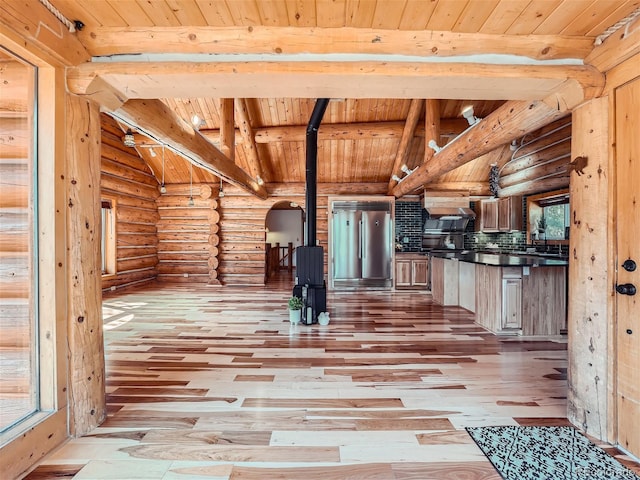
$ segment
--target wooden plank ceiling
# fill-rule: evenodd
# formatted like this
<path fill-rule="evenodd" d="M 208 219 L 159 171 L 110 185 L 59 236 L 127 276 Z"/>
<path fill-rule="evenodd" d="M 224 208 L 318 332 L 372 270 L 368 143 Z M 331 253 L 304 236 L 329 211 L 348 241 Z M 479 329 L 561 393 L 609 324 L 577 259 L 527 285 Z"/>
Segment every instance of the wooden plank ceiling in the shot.
<path fill-rule="evenodd" d="M 196 115 L 203 120 L 199 131 L 215 145 L 220 147 L 220 95 L 235 96 L 233 80 L 210 86 L 211 95 L 185 99 L 183 90 L 207 93 L 208 84 L 198 85 L 198 73 L 208 82 L 214 73 L 194 70 L 184 62 L 173 68 L 190 70 L 153 76 L 156 64 L 168 61 L 167 54 L 178 55 L 179 61 L 204 62 L 198 55 L 219 55 L 207 58 L 208 64 L 231 53 L 243 61 L 254 55 L 250 62 L 258 73 L 276 66 L 298 72 L 288 85 L 285 78 L 274 77 L 269 87 L 262 77 L 254 81 L 255 97 L 244 100 L 254 144 L 239 131 L 238 107 L 236 99 L 235 163 L 255 179 L 258 174 L 266 182 L 303 182 L 305 173 L 305 129 L 316 97 L 328 93 L 311 81 L 307 91 L 299 85 L 299 77 L 321 78 L 322 68 L 336 64 L 332 53 L 377 55 L 375 68 L 387 68 L 385 61 L 398 55 L 455 59 L 455 64 L 432 63 L 413 67 L 439 70 L 440 86 L 432 91 L 445 92 L 440 102 L 441 136 L 437 142 L 442 145 L 466 127 L 461 110 L 471 104 L 477 117 L 485 117 L 509 99 L 534 99 L 574 76 L 583 87 L 589 88 L 590 72 L 580 65 L 593 49 L 594 38 L 639 7 L 639 0 L 287 0 L 283 1 L 241 0 L 203 1 L 177 0 L 133 1 L 103 0 L 97 1 L 51 0 L 68 19 L 81 20 L 85 26 L 77 36 L 96 61 L 69 74 L 73 89 L 89 91 L 97 77 L 106 79 L 118 99 L 158 97 L 185 121 Z M 361 88 L 362 94 L 332 100 L 320 128 L 318 181 L 323 182 L 389 182 L 391 174 L 399 174 L 396 160 L 412 99 L 406 95 L 416 90 L 421 73 L 405 85 L 398 73 L 397 94 L 381 88 L 390 98 L 375 98 L 376 87 L 359 71 L 343 77 L 344 91 L 351 94 Z M 501 148 L 442 176 L 433 183 L 488 182 L 490 163 L 504 163 L 509 156 L 508 148 Z M 425 159 L 424 107 L 406 150 L 405 164 L 413 170 Z M 185 160 L 165 151 L 165 182 L 189 183 L 190 170 Z M 479 87 L 458 89 L 448 79 L 452 74 L 486 79 Z M 162 166 L 157 147 L 152 158 L 149 148 L 138 148 L 160 181 Z M 117 63 L 128 54 L 148 55 L 135 64 L 136 73 L 130 76 L 131 64 Z M 350 59 L 349 65 L 365 70 L 373 57 Z M 218 181 L 210 172 L 194 174 L 194 181 Z M 341 93 L 339 81 L 328 80 L 332 98 Z M 238 80 L 237 91 L 249 97 L 246 81 Z M 244 66 L 225 57 L 224 65 L 232 70 Z M 305 54 L 315 55 L 310 63 L 295 64 Z M 397 70 L 409 77 L 407 64 L 399 62 Z M 161 90 L 149 85 L 149 78 L 163 83 Z M 305 98 L 281 95 L 289 89 Z M 490 54 L 502 55 L 500 61 L 486 60 Z M 286 63 L 279 63 L 280 57 L 288 55 Z M 553 59 L 558 65 L 543 64 Z M 379 86 L 387 80 L 376 78 Z M 469 92 L 481 92 L 470 98 Z M 257 165 L 252 152 L 257 152 Z M 526 65 L 518 65 L 526 57 Z"/>

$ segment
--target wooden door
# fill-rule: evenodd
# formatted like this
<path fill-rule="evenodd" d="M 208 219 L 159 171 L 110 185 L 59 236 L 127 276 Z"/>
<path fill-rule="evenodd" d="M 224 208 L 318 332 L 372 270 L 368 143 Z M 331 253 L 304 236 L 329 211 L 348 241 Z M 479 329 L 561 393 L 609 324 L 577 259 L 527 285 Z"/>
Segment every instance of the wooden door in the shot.
<path fill-rule="evenodd" d="M 632 284 L 640 288 L 640 198 L 640 118 L 640 78 L 620 87 L 616 91 L 615 104 L 616 117 L 617 213 L 617 271 L 616 286 Z M 618 442 L 620 446 L 635 456 L 640 458 L 640 294 L 631 295 L 616 293 L 617 315 L 616 339 L 617 343 L 616 359 L 617 363 L 617 408 Z M 633 260 L 636 265 L 635 271 L 628 263 L 626 270 L 622 264 L 627 260 Z"/>

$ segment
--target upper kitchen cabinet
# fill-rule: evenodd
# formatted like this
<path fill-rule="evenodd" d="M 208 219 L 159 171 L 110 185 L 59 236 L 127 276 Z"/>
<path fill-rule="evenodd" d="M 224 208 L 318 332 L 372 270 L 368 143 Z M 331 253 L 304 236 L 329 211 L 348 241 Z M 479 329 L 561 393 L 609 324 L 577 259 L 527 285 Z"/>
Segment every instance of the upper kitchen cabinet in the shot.
<path fill-rule="evenodd" d="M 498 221 L 498 199 L 489 199 L 480 201 L 480 207 L 479 211 L 480 221 L 476 223 L 478 232 L 499 232 Z"/>
<path fill-rule="evenodd" d="M 489 233 L 496 232 L 506 232 L 522 230 L 522 197 L 518 196 L 495 199 L 495 198 L 480 201 L 480 221 L 476 223 L 478 226 L 477 230 L 483 232 Z"/>
<path fill-rule="evenodd" d="M 521 230 L 522 228 L 522 197 L 518 196 L 500 198 L 498 201 L 498 228 L 500 232 L 507 232 Z"/>

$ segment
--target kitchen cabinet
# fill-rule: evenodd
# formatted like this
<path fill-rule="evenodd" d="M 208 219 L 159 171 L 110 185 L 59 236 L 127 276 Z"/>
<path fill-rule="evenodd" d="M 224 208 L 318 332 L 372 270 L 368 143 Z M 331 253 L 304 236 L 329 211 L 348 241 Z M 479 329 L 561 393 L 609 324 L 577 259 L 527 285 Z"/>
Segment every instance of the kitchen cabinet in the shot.
<path fill-rule="evenodd" d="M 503 268 L 502 283 L 502 313 L 500 329 L 501 334 L 513 331 L 518 334 L 522 327 L 522 281 L 520 268 Z"/>
<path fill-rule="evenodd" d="M 522 323 L 522 288 L 521 267 L 498 267 L 483 265 L 476 265 L 476 321 L 484 327 L 497 334 L 519 334 Z"/>
<path fill-rule="evenodd" d="M 501 232 L 507 232 L 521 230 L 522 228 L 522 197 L 518 196 L 511 197 L 499 198 L 497 202 L 498 206 L 498 230 Z"/>
<path fill-rule="evenodd" d="M 429 278 L 428 271 L 428 260 L 426 256 L 418 254 L 397 254 L 395 265 L 396 280 L 395 282 L 396 288 L 417 289 L 423 289 L 427 287 Z"/>
<path fill-rule="evenodd" d="M 498 219 L 498 199 L 489 199 L 480 201 L 480 214 L 479 231 L 484 232 L 499 232 Z"/>
<path fill-rule="evenodd" d="M 478 231 L 490 233 L 493 232 L 508 232 L 522 229 L 522 197 L 518 196 L 495 199 L 489 199 L 480 201 L 480 218 Z"/>

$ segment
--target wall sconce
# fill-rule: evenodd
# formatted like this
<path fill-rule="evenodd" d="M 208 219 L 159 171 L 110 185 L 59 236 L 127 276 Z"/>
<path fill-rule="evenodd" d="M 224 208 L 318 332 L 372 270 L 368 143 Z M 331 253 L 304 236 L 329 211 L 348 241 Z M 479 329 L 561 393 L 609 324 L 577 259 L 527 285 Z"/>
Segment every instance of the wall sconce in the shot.
<path fill-rule="evenodd" d="M 402 181 L 402 179 L 396 175 L 394 174 L 393 173 L 392 178 L 395 182 L 399 182 L 398 183 Z"/>
<path fill-rule="evenodd" d="M 429 139 L 428 146 L 429 148 L 433 149 L 436 154 L 442 150 L 442 148 L 438 146 L 435 140 L 431 139 L 430 141 Z"/>
<path fill-rule="evenodd" d="M 409 174 L 413 173 L 413 170 L 409 169 L 406 164 L 403 164 L 401 167 L 401 171 L 405 173 L 407 175 L 411 175 Z"/>
<path fill-rule="evenodd" d="M 206 124 L 205 123 L 197 114 L 194 114 L 191 118 L 191 122 L 196 131 L 197 131 Z"/>
<path fill-rule="evenodd" d="M 474 116 L 474 111 L 473 106 L 467 106 L 461 112 L 463 116 L 468 122 L 470 126 L 472 126 L 479 122 L 480 119 Z"/>
<path fill-rule="evenodd" d="M 123 142 L 124 146 L 129 147 L 135 147 L 135 140 L 133 134 L 133 133 L 130 128 L 128 128 L 123 138 Z"/>

